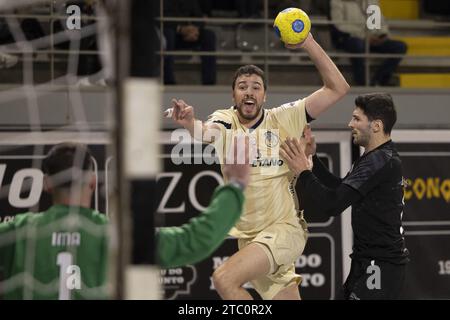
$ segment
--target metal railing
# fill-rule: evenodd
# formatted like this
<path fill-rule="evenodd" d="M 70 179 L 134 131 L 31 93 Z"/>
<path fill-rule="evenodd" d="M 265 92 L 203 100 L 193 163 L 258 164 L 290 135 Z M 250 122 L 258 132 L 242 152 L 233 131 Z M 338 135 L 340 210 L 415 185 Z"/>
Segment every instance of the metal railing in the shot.
<path fill-rule="evenodd" d="M 57 55 L 96 55 L 102 52 L 98 50 L 75 50 L 58 48 L 57 45 L 74 40 L 80 41 L 83 38 L 95 35 L 97 31 L 97 21 L 105 19 L 97 16 L 84 14 L 80 15 L 80 22 L 92 21 L 96 21 L 80 29 L 78 33 L 70 33 L 65 29 L 56 33 L 54 28 L 55 22 L 61 22 L 63 26 L 69 15 L 63 15 L 54 7 L 59 3 L 64 4 L 67 1 L 61 0 L 17 0 L 14 4 L 10 1 L 10 3 L 0 2 L 0 10 L 10 10 L 26 6 L 44 4 L 48 5 L 40 9 L 47 9 L 48 13 L 37 14 L 0 12 L 0 18 L 4 18 L 8 23 L 9 28 L 11 23 L 19 25 L 18 21 L 22 19 L 33 19 L 39 22 L 47 22 L 49 30 L 48 35 L 33 40 L 19 39 L 16 42 L 0 45 L 0 52 L 20 55 L 24 55 L 23 61 L 35 61 L 36 58 L 31 53 L 47 54 L 50 61 L 50 79 L 52 83 L 55 78 L 55 63 L 58 62 Z"/>
<path fill-rule="evenodd" d="M 269 76 L 269 65 L 276 64 L 285 64 L 308 65 L 312 63 L 307 59 L 307 54 L 303 52 L 298 52 L 275 50 L 270 47 L 273 19 L 269 19 L 269 11 L 268 0 L 264 0 L 263 18 L 229 18 L 207 17 L 202 18 L 186 17 L 164 17 L 164 2 L 169 0 L 160 0 L 160 12 L 159 25 L 162 35 L 164 30 L 164 22 L 201 22 L 211 26 L 235 26 L 239 24 L 264 26 L 264 44 L 256 51 L 229 50 L 203 51 L 178 51 L 170 51 L 164 50 L 162 41 L 159 53 L 161 58 L 161 75 L 163 75 L 164 56 L 168 55 L 177 56 L 191 56 L 244 57 L 248 60 L 259 59 L 258 63 L 262 64 L 268 78 Z M 0 52 L 15 54 L 43 53 L 49 55 L 50 63 L 50 78 L 55 79 L 55 65 L 58 61 L 57 56 L 73 54 L 87 55 L 98 54 L 98 51 L 86 50 L 79 50 L 75 52 L 55 47 L 60 43 L 72 40 L 65 31 L 54 33 L 54 22 L 67 19 L 67 15 L 63 15 L 54 7 L 64 0 L 16 0 L 14 5 L 9 1 L 0 2 L 0 10 L 25 5 L 47 3 L 49 14 L 21 14 L 0 13 L 0 17 L 7 19 L 33 19 L 49 23 L 49 34 L 45 37 L 29 41 L 25 43 L 18 42 L 0 46 Z M 365 58 L 366 74 L 366 83 L 368 84 L 370 66 L 374 59 L 401 58 L 408 61 L 418 61 L 416 65 L 422 65 L 424 61 L 432 61 L 434 65 L 450 67 L 450 56 L 433 56 L 427 55 L 417 56 L 394 54 L 379 54 L 370 52 L 368 38 L 366 36 L 366 51 L 360 54 L 337 51 L 327 51 L 328 55 L 332 58 Z M 448 32 L 450 38 L 450 22 L 440 22 L 427 20 L 405 21 L 389 20 L 389 26 L 398 30 L 407 29 L 415 29 L 425 31 L 441 29 Z M 312 17 L 312 27 L 327 28 L 332 25 L 343 23 L 361 23 L 356 21 L 342 21 L 323 19 L 316 19 Z M 93 36 L 96 32 L 97 23 L 93 23 L 83 28 L 79 34 L 79 37 Z M 81 21 L 96 21 L 103 18 L 97 16 L 81 15 Z M 274 61 L 274 58 L 290 58 L 290 61 Z M 32 55 L 24 59 L 35 59 Z"/>
<path fill-rule="evenodd" d="M 286 52 L 277 52 L 269 49 L 269 35 L 272 31 L 273 19 L 269 19 L 268 4 L 268 0 L 264 0 L 264 18 L 232 18 L 210 17 L 165 17 L 163 13 L 164 0 L 160 0 L 160 15 L 159 22 L 161 33 L 163 34 L 165 22 L 201 22 L 207 25 L 226 25 L 247 24 L 261 25 L 265 26 L 264 31 L 264 44 L 263 49 L 256 52 L 248 52 L 237 50 L 217 50 L 213 52 L 209 51 L 180 51 L 182 50 L 170 51 L 164 50 L 162 42 L 159 53 L 161 57 L 161 75 L 163 72 L 164 56 L 168 55 L 177 56 L 206 56 L 229 57 L 262 57 L 266 77 L 269 78 L 269 64 L 271 64 L 270 58 L 277 57 L 307 57 L 308 55 L 303 52 L 293 52 L 286 49 Z M 382 54 L 370 52 L 369 33 L 366 27 L 366 41 L 364 53 L 353 53 L 338 51 L 326 52 L 332 58 L 363 58 L 365 61 L 366 76 L 365 83 L 369 85 L 371 61 L 375 59 L 400 58 L 410 61 L 419 60 L 425 61 L 426 60 L 433 61 L 434 65 L 446 66 L 450 68 L 450 56 L 443 56 L 427 55 L 413 56 L 406 54 Z M 430 30 L 443 29 L 447 30 L 450 38 L 450 22 L 443 22 L 428 20 L 416 20 L 412 21 L 394 20 L 387 20 L 389 26 L 398 30 L 415 28 L 423 31 Z M 322 27 L 327 28 L 332 25 L 347 24 L 351 23 L 360 24 L 360 21 L 317 19 L 311 18 L 312 27 Z M 295 64 L 307 65 L 312 63 L 305 62 L 301 63 L 295 62 Z M 420 62 L 415 64 L 417 67 L 423 64 Z"/>

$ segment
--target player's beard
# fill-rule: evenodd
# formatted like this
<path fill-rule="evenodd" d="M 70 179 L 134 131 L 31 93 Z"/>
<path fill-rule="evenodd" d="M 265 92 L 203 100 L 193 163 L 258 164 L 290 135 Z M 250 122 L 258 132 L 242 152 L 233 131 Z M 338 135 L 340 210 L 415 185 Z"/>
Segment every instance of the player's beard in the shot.
<path fill-rule="evenodd" d="M 259 114 L 262 107 L 262 105 L 258 105 L 254 104 L 253 106 L 249 107 L 255 110 L 254 111 L 249 113 L 243 111 L 247 108 L 249 108 L 245 103 L 242 103 L 237 106 L 237 110 L 241 118 L 245 119 L 246 120 L 251 121 L 257 118 Z"/>
<path fill-rule="evenodd" d="M 364 147 L 367 146 L 370 140 L 370 126 L 366 129 L 368 130 L 352 130 L 353 138 L 353 143 L 356 145 Z"/>

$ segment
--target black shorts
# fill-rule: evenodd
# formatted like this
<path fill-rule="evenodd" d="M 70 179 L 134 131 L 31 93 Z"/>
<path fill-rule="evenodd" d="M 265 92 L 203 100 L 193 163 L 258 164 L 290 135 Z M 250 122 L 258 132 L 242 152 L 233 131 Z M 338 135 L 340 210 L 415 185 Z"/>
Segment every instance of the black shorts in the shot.
<path fill-rule="evenodd" d="M 406 264 L 395 264 L 379 260 L 357 259 L 352 259 L 351 268 L 349 275 L 344 284 L 343 292 L 345 300 L 362 300 L 379 299 L 383 300 L 400 299 L 404 285 L 406 270 Z"/>

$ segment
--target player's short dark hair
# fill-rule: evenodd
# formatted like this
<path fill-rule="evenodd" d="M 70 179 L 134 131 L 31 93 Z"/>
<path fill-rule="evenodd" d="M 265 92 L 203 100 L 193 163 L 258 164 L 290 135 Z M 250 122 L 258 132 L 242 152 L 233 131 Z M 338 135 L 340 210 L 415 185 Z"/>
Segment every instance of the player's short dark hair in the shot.
<path fill-rule="evenodd" d="M 237 78 L 242 75 L 250 75 L 255 74 L 261 77 L 261 78 L 263 82 L 264 89 L 267 90 L 267 86 L 264 71 L 258 67 L 254 65 L 246 65 L 238 68 L 235 73 L 234 76 L 232 84 L 232 89 L 234 90 Z"/>
<path fill-rule="evenodd" d="M 381 120 L 383 124 L 383 129 L 385 134 L 390 134 L 395 123 L 397 119 L 397 115 L 393 100 L 390 94 L 386 93 L 371 93 L 357 96 L 355 100 L 355 105 L 363 111 L 370 121 L 377 120 Z"/>
<path fill-rule="evenodd" d="M 50 150 L 43 161 L 42 166 L 43 172 L 50 177 L 54 177 L 60 173 L 66 172 L 67 174 L 58 177 L 58 181 L 55 186 L 58 188 L 70 188 L 75 177 L 77 177 L 76 172 L 80 173 L 92 171 L 94 167 L 92 154 L 85 144 L 70 142 L 65 142 L 56 145 Z M 72 169 L 76 169 L 75 175 L 73 175 Z"/>

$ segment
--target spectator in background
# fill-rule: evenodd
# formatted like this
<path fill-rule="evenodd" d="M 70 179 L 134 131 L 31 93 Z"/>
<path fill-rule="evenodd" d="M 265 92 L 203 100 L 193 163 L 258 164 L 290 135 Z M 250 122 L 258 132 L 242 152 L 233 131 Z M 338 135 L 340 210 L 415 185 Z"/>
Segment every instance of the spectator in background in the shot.
<path fill-rule="evenodd" d="M 53 30 L 54 34 L 58 34 L 59 32 L 66 31 L 67 41 L 62 42 L 55 45 L 55 49 L 70 51 L 74 40 L 80 35 L 78 47 L 80 51 L 91 51 L 96 53 L 73 53 L 67 56 L 70 59 L 78 59 L 76 70 L 69 70 L 69 73 L 75 74 L 78 78 L 77 85 L 81 86 L 102 85 L 106 85 L 102 72 L 102 66 L 98 52 L 99 51 L 97 39 L 98 31 L 97 21 L 84 18 L 89 16 L 93 18 L 97 16 L 96 10 L 97 0 L 72 0 L 61 3 L 55 8 L 58 14 L 62 17 L 67 17 L 67 8 L 72 5 L 77 5 L 80 9 L 82 18 L 81 21 L 81 32 L 77 30 L 71 30 L 67 29 L 66 20 L 65 18 L 53 21 Z M 96 30 L 94 34 L 83 35 L 83 29 L 91 25 L 95 25 Z M 74 38 L 69 38 L 70 33 Z"/>
<path fill-rule="evenodd" d="M 372 4 L 380 6 L 378 0 L 330 0 L 330 15 L 332 20 L 341 21 L 349 21 L 349 23 L 338 23 L 331 27 L 332 40 L 336 48 L 344 50 L 350 53 L 364 53 L 366 33 L 369 37 L 370 51 L 376 53 L 401 54 L 405 54 L 407 50 L 405 42 L 389 39 L 389 29 L 383 17 L 381 21 L 381 28 L 372 30 L 366 29 L 366 23 L 367 17 L 366 10 L 368 5 Z M 391 77 L 402 58 L 386 58 L 378 67 L 372 77 L 370 77 L 370 85 L 382 85 L 380 86 L 392 85 Z M 351 58 L 354 81 L 359 86 L 365 85 L 365 63 L 363 58 Z"/>
<path fill-rule="evenodd" d="M 216 51 L 216 37 L 214 32 L 205 28 L 203 23 L 192 23 L 188 22 L 188 17 L 200 17 L 204 16 L 198 0 L 173 0 L 164 2 L 164 17 L 187 17 L 186 22 L 166 22 L 164 25 L 164 34 L 166 41 L 166 51 L 196 49 L 202 51 Z M 201 72 L 203 85 L 214 85 L 216 82 L 216 56 L 201 56 Z M 174 69 L 174 56 L 167 55 L 164 59 L 164 84 L 176 84 Z"/>
<path fill-rule="evenodd" d="M 79 77 L 88 76 L 97 73 L 101 71 L 102 67 L 99 56 L 96 52 L 95 54 L 80 54 L 79 58 L 77 74 Z M 80 50 L 93 51 L 99 51 L 97 41 L 97 33 L 89 36 L 82 38 L 80 44 Z M 81 14 L 94 17 L 96 16 L 95 7 L 95 0 L 84 0 L 86 1 L 75 2 L 73 3 L 79 5 L 81 9 Z M 82 28 L 97 22 L 95 20 L 82 20 Z"/>

